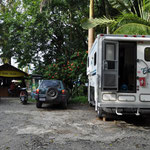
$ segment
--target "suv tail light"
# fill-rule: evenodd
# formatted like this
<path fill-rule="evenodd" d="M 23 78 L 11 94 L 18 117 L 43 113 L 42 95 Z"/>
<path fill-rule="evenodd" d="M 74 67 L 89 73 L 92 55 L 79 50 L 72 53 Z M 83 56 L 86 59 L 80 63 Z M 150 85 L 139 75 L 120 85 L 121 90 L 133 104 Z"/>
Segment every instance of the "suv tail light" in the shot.
<path fill-rule="evenodd" d="M 39 94 L 39 89 L 37 89 L 36 92 L 36 94 Z"/>
<path fill-rule="evenodd" d="M 65 94 L 65 90 L 62 90 L 62 94 Z"/>

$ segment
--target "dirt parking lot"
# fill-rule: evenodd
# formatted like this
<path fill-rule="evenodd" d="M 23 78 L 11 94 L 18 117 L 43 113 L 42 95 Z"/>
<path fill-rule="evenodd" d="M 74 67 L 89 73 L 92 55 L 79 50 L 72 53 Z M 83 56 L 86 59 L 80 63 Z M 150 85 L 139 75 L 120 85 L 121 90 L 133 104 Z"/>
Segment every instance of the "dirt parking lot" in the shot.
<path fill-rule="evenodd" d="M 93 108 L 92 108 L 87 105 L 80 105 L 70 104 L 68 109 L 64 110 L 59 107 L 46 105 L 41 109 L 37 109 L 34 103 L 30 103 L 27 105 L 22 105 L 18 99 L 1 99 L 0 102 L 0 150 L 98 150 L 103 149 L 118 150 L 137 150 L 150 149 L 150 118 L 124 117 L 120 118 L 116 120 L 103 121 L 97 118 L 97 115 Z"/>

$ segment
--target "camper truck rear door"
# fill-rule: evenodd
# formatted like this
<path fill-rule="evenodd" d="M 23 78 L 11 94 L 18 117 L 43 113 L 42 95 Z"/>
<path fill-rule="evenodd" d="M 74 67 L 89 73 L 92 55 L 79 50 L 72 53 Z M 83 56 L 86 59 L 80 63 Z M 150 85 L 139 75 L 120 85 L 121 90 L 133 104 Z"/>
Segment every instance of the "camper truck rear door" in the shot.
<path fill-rule="evenodd" d="M 102 90 L 113 91 L 117 91 L 118 89 L 118 65 L 119 67 L 118 62 L 118 51 L 119 43 L 116 41 L 108 41 L 104 40 L 103 42 L 102 55 L 103 53 L 102 58 Z"/>

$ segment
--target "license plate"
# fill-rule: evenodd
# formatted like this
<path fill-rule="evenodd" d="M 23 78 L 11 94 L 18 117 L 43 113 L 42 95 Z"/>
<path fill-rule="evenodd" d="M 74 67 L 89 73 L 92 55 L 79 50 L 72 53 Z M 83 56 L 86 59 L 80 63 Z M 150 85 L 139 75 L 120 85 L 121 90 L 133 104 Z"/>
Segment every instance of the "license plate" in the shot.
<path fill-rule="evenodd" d="M 45 101 L 47 99 L 43 98 L 39 98 L 40 101 Z"/>

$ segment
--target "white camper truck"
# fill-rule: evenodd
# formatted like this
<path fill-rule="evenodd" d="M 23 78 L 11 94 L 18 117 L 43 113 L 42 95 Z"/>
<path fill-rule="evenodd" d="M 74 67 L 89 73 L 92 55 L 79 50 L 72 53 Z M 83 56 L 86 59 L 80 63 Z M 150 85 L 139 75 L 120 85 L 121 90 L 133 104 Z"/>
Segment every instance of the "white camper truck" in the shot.
<path fill-rule="evenodd" d="M 88 87 L 88 100 L 90 105 L 94 105 L 99 117 L 105 116 L 106 114 L 115 113 L 118 115 L 131 114 L 139 115 L 145 113 L 150 113 L 150 36 L 122 35 L 106 35 L 100 34 L 102 35 L 98 35 L 94 43 L 88 56 L 87 74 L 89 82 Z"/>

